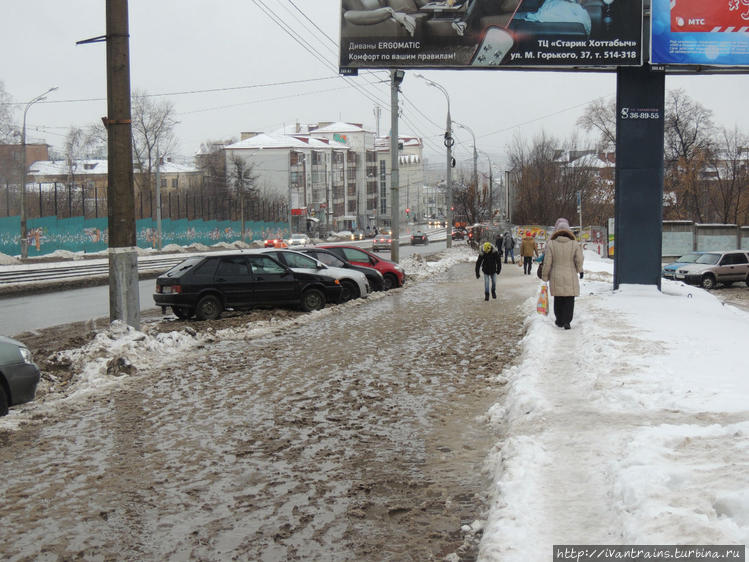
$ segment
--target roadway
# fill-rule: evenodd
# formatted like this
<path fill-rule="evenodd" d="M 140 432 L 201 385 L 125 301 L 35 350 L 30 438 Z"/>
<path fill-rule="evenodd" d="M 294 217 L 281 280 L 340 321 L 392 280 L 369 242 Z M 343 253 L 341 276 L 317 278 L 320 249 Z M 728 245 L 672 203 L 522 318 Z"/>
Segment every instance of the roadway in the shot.
<path fill-rule="evenodd" d="M 21 296 L 0 297 L 2 312 L 0 316 L 0 335 L 10 336 L 74 322 L 98 320 L 109 316 L 109 287 L 105 281 L 108 274 L 108 260 L 104 258 L 93 260 L 0 266 L 0 288 L 23 285 L 39 285 L 45 292 L 26 293 Z M 139 282 L 139 297 L 141 313 L 158 311 L 154 305 L 152 295 L 155 284 L 153 277 L 185 259 L 188 254 L 181 253 L 172 255 L 142 256 L 138 259 L 139 273 L 150 277 Z M 435 253 L 445 248 L 445 229 L 429 229 L 428 234 L 433 242 L 426 246 L 409 246 L 407 233 L 401 239 L 400 258 L 404 259 L 416 253 L 424 254 Z M 94 277 L 101 278 L 103 284 L 81 288 L 50 291 L 50 285 L 67 283 Z M 352 243 L 367 249 L 371 244 L 371 239 Z M 384 258 L 389 259 L 388 252 L 378 252 Z"/>

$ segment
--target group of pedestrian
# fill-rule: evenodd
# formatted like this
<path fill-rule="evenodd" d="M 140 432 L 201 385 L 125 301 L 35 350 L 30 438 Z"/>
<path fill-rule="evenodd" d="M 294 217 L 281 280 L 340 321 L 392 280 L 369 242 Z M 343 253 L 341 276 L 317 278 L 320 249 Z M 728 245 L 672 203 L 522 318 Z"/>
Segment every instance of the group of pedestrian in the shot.
<path fill-rule="evenodd" d="M 553 300 L 553 307 L 556 326 L 569 330 L 573 319 L 575 298 L 581 293 L 579 280 L 583 278 L 583 254 L 582 249 L 570 227 L 569 222 L 564 218 L 559 218 L 540 258 L 539 275 L 542 281 L 549 283 L 549 290 Z M 514 252 L 515 240 L 510 232 L 506 232 L 496 238 L 495 243 L 486 242 L 482 245 L 475 267 L 476 279 L 480 278 L 480 272 L 484 273 L 485 302 L 489 300 L 489 295 L 496 299 L 496 279 L 501 270 L 503 252 L 505 264 L 509 258 L 514 265 Z M 531 275 L 534 256 L 538 259 L 539 253 L 534 239 L 530 234 L 526 234 L 521 241 L 520 250 L 524 275 Z"/>

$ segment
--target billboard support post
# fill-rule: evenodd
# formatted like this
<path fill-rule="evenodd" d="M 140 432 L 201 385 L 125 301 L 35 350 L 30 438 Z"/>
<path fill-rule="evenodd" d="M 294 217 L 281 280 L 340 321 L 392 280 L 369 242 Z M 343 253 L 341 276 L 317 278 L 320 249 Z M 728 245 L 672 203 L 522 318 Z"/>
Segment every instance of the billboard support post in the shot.
<path fill-rule="evenodd" d="M 662 215 L 664 171 L 664 132 L 665 72 L 653 70 L 648 64 L 641 68 L 620 68 L 617 73 L 616 184 L 615 203 L 615 232 L 616 248 L 614 266 L 614 289 L 621 284 L 661 285 Z"/>

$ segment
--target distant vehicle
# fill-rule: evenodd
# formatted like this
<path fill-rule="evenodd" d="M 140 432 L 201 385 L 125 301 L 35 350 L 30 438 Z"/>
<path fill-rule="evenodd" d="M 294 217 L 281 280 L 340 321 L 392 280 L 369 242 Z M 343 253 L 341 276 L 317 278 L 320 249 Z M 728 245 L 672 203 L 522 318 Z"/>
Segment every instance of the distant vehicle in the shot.
<path fill-rule="evenodd" d="M 25 345 L 18 341 L 4 336 L 0 336 L 0 416 L 8 415 L 8 407 L 32 401 L 40 378 L 40 370 L 32 360 L 31 353 Z"/>
<path fill-rule="evenodd" d="M 464 240 L 466 236 L 466 233 L 464 229 L 460 228 L 456 228 L 452 230 L 451 236 L 453 240 Z"/>
<path fill-rule="evenodd" d="M 329 250 L 322 248 L 312 247 L 314 248 L 303 248 L 298 251 L 309 255 L 329 266 L 349 269 L 353 269 L 362 273 L 366 276 L 367 280 L 372 291 L 380 291 L 384 290 L 384 280 L 383 276 L 380 272 L 373 268 L 365 266 L 355 265 Z"/>
<path fill-rule="evenodd" d="M 675 279 L 689 284 L 698 285 L 708 290 L 713 289 L 719 284 L 729 286 L 735 282 L 745 282 L 749 287 L 749 252 L 740 250 L 727 251 L 706 252 L 699 256 L 694 263 L 679 267 L 675 274 Z"/>
<path fill-rule="evenodd" d="M 702 252 L 690 252 L 679 257 L 673 262 L 666 265 L 662 268 L 662 277 L 669 279 L 674 279 L 675 273 L 678 268 L 685 265 L 693 263 L 704 253 Z"/>
<path fill-rule="evenodd" d="M 287 242 L 288 247 L 299 246 L 303 246 L 311 244 L 311 238 L 306 234 L 300 233 L 296 233 L 291 235 Z"/>
<path fill-rule="evenodd" d="M 283 239 L 279 238 L 274 238 L 270 239 L 266 239 L 264 243 L 264 247 L 269 248 L 269 247 L 278 248 L 283 248 L 288 247 L 287 243 Z"/>
<path fill-rule="evenodd" d="M 427 245 L 429 244 L 429 240 L 426 234 L 420 230 L 413 233 L 410 238 L 410 245 L 422 244 Z"/>
<path fill-rule="evenodd" d="M 342 288 L 339 302 L 345 302 L 354 298 L 367 298 L 371 290 L 365 275 L 357 270 L 328 266 L 314 257 L 304 253 L 290 249 L 265 249 L 264 253 L 273 257 L 282 264 L 296 271 L 315 273 L 331 277 L 340 281 Z"/>
<path fill-rule="evenodd" d="M 351 240 L 362 240 L 366 237 L 364 231 L 360 230 L 355 230 L 351 235 Z"/>
<path fill-rule="evenodd" d="M 388 234 L 379 234 L 372 240 L 372 251 L 376 252 L 380 250 L 390 250 L 392 245 L 392 237 Z"/>
<path fill-rule="evenodd" d="M 356 265 L 360 265 L 375 268 L 384 276 L 385 290 L 387 290 L 398 287 L 403 285 L 405 281 L 405 272 L 400 265 L 392 261 L 383 259 L 363 249 L 356 246 L 336 245 L 323 245 L 319 247 L 328 249 L 336 254 Z"/>
<path fill-rule="evenodd" d="M 437 228 L 442 227 L 446 227 L 447 225 L 447 221 L 442 219 L 430 219 L 427 224 L 432 227 L 436 227 Z"/>
<path fill-rule="evenodd" d="M 270 256 L 259 253 L 231 254 L 222 253 L 188 258 L 157 278 L 154 300 L 164 313 L 168 307 L 179 319 L 190 319 L 193 315 L 199 320 L 212 320 L 218 318 L 225 309 L 247 310 L 257 306 L 279 306 L 294 305 L 305 311 L 322 309 L 326 302 L 339 302 L 342 286 L 338 280 L 317 274 L 296 272 L 278 262 Z"/>

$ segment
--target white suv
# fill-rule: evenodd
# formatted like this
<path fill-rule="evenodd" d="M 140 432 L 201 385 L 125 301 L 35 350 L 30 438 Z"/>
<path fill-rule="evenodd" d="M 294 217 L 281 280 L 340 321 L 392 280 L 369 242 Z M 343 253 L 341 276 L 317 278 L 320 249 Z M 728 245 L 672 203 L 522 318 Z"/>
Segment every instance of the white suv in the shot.
<path fill-rule="evenodd" d="M 742 250 L 735 250 L 731 251 L 725 251 L 705 252 L 693 263 L 678 268 L 675 273 L 675 279 L 690 284 L 699 285 L 706 289 L 714 289 L 718 283 L 728 286 L 735 282 L 745 282 L 749 287 L 749 252 Z"/>

